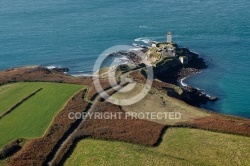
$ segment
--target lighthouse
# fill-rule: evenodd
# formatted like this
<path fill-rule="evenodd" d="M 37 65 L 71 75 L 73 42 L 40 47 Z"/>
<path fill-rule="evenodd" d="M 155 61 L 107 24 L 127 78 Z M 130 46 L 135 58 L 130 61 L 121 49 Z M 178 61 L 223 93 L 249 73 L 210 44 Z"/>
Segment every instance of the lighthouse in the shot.
<path fill-rule="evenodd" d="M 172 41 L 172 33 L 170 32 L 168 32 L 167 37 L 167 43 L 170 43 L 171 45 Z"/>

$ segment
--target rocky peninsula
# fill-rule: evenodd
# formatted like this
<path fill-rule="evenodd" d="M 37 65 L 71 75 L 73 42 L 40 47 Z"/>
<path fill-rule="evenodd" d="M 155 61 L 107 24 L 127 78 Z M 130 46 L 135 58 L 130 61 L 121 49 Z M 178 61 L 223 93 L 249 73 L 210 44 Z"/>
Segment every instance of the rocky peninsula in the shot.
<path fill-rule="evenodd" d="M 154 72 L 154 77 L 164 82 L 173 84 L 179 86 L 185 93 L 182 100 L 192 105 L 200 107 L 201 105 L 206 103 L 209 101 L 216 101 L 217 97 L 208 95 L 203 91 L 191 86 L 185 85 L 182 84 L 182 80 L 190 76 L 201 72 L 208 67 L 204 59 L 197 54 L 193 52 L 191 52 L 188 48 L 184 48 L 180 47 L 175 43 L 169 42 L 165 43 L 153 43 L 151 47 L 147 47 L 143 46 L 140 50 L 120 51 L 111 54 L 108 56 L 114 56 L 121 55 L 126 57 L 130 61 L 127 65 L 131 68 L 143 68 L 148 63 L 153 66 Z M 137 67 L 131 67 L 130 63 L 134 65 Z"/>

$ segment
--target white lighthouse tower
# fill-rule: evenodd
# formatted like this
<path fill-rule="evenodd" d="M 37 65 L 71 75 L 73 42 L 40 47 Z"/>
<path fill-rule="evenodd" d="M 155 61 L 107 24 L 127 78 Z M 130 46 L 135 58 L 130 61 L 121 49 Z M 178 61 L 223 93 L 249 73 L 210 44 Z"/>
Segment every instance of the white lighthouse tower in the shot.
<path fill-rule="evenodd" d="M 170 43 L 171 45 L 172 41 L 172 33 L 169 31 L 167 35 L 167 43 Z"/>

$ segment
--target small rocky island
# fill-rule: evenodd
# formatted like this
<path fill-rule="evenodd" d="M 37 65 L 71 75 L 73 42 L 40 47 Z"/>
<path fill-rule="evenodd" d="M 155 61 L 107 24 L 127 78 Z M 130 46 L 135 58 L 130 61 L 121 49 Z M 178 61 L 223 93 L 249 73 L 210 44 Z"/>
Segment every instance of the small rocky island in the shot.
<path fill-rule="evenodd" d="M 208 102 L 209 101 L 216 101 L 217 97 L 207 95 L 202 91 L 196 88 L 189 86 L 182 85 L 181 81 L 187 77 L 200 72 L 208 67 L 203 58 L 199 57 L 199 55 L 191 51 L 187 48 L 183 48 L 178 46 L 177 44 L 172 41 L 172 34 L 170 31 L 167 35 L 167 42 L 153 42 L 150 47 L 141 46 L 140 52 L 139 50 L 122 51 L 116 52 L 109 55 L 110 56 L 122 55 L 128 58 L 131 63 L 126 64 L 131 68 L 137 68 L 143 66 L 146 64 L 152 65 L 154 70 L 154 77 L 164 82 L 171 83 L 180 86 L 185 92 L 186 96 L 182 99 L 192 105 L 199 106 Z"/>

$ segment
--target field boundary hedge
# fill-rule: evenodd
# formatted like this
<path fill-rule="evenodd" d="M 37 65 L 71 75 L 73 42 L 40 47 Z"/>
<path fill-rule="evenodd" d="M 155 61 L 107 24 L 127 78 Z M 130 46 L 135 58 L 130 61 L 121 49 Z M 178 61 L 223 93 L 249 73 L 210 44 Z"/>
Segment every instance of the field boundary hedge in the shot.
<path fill-rule="evenodd" d="M 26 97 L 21 100 L 17 103 L 7 110 L 2 114 L 0 115 L 0 119 L 1 119 L 5 116 L 10 113 L 15 109 L 21 105 L 23 103 L 36 94 L 42 90 L 44 88 L 40 88 L 30 94 Z"/>

